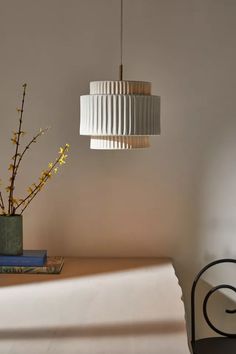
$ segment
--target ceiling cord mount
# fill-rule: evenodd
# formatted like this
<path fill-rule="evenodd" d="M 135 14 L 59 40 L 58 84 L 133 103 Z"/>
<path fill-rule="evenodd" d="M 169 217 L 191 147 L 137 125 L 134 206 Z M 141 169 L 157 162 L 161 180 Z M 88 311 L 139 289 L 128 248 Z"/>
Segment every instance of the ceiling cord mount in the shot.
<path fill-rule="evenodd" d="M 123 79 L 123 0 L 120 0 L 120 58 L 119 75 L 119 80 L 122 81 Z"/>

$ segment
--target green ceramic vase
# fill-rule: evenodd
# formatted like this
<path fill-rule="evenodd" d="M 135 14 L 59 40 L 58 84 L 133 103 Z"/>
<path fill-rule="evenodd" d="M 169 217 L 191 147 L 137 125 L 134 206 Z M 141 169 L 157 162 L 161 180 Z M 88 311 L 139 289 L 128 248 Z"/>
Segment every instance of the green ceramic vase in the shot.
<path fill-rule="evenodd" d="M 0 254 L 3 255 L 21 255 L 23 252 L 23 220 L 22 215 L 5 216 L 1 215 L 0 218 Z"/>

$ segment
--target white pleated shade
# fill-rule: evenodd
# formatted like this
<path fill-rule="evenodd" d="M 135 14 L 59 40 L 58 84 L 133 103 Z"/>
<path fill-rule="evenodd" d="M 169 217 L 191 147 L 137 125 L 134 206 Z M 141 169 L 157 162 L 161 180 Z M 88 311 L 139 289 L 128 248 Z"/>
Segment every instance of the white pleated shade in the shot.
<path fill-rule="evenodd" d="M 80 133 L 83 135 L 113 135 L 117 136 L 130 135 L 156 135 L 160 133 L 160 121 L 155 117 L 159 116 L 160 100 L 158 96 L 132 95 L 88 95 L 84 96 L 81 96 L 81 117 L 83 117 L 80 128 Z"/>
<path fill-rule="evenodd" d="M 149 147 L 149 135 L 160 135 L 160 96 L 151 96 L 151 85 L 149 82 L 135 81 L 99 81 L 90 83 L 90 95 L 81 96 L 80 101 L 80 135 L 92 135 L 90 147 L 96 149 L 128 149 Z"/>

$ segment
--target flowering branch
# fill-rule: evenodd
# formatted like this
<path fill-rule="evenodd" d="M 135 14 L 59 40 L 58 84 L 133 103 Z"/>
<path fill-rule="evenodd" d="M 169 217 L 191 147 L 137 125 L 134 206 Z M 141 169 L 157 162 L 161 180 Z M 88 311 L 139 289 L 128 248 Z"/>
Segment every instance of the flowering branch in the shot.
<path fill-rule="evenodd" d="M 17 158 L 19 157 L 19 153 L 18 153 L 20 142 L 20 138 L 23 132 L 21 131 L 22 123 L 24 108 L 25 97 L 27 84 L 23 84 L 23 93 L 21 107 L 21 108 L 17 110 L 20 112 L 19 124 L 18 132 L 14 134 L 12 140 L 16 145 L 15 153 L 13 159 L 13 164 L 11 170 L 12 170 L 12 174 L 10 180 L 9 192 L 8 203 L 8 214 L 11 214 L 13 211 L 13 207 L 14 207 L 13 203 L 13 199 L 14 185 L 16 174 Z"/>
<path fill-rule="evenodd" d="M 33 143 L 36 143 L 38 138 L 44 134 L 48 129 L 40 129 L 38 133 L 33 136 L 33 137 L 22 150 L 20 153 L 20 138 L 26 133 L 22 130 L 22 126 L 24 107 L 25 101 L 26 89 L 27 85 L 25 83 L 23 86 L 23 93 L 22 97 L 21 108 L 17 109 L 20 114 L 18 131 L 13 132 L 13 136 L 11 139 L 12 143 L 16 145 L 15 148 L 15 152 L 12 158 L 13 162 L 10 164 L 8 169 L 11 173 L 9 180 L 10 182 L 8 186 L 5 189 L 8 194 L 8 211 L 5 210 L 4 199 L 0 190 L 0 209 L 2 215 L 15 215 L 17 210 L 21 207 L 22 208 L 20 213 L 21 215 L 31 201 L 32 201 L 48 180 L 52 176 L 52 172 L 57 173 L 58 169 L 57 165 L 60 164 L 60 165 L 64 164 L 67 157 L 66 153 L 69 149 L 69 145 L 67 144 L 62 148 L 61 146 L 59 152 L 59 157 L 52 163 L 51 161 L 48 165 L 48 169 L 43 171 L 40 178 L 38 184 L 34 183 L 28 189 L 28 195 L 23 199 L 19 199 L 14 196 L 15 184 L 16 177 L 23 158 L 26 153 L 29 149 Z M 1 180 L 0 183 L 1 186 Z"/>
<path fill-rule="evenodd" d="M 40 129 L 40 130 L 31 140 L 26 146 L 25 148 L 21 154 L 18 154 L 19 158 L 15 168 L 15 177 L 18 171 L 19 166 L 22 159 L 27 150 L 30 148 L 31 144 L 36 143 L 38 137 L 39 137 L 44 134 L 45 134 L 45 132 L 49 129 L 47 128 L 43 129 Z"/>
<path fill-rule="evenodd" d="M 59 157 L 53 162 L 55 163 L 49 163 L 49 169 L 42 172 L 42 176 L 38 179 L 41 181 L 37 184 L 34 183 L 32 186 L 28 188 L 29 194 L 23 199 L 19 200 L 19 203 L 17 200 L 13 201 L 17 204 L 16 208 L 15 206 L 13 212 L 15 215 L 15 211 L 22 205 L 23 205 L 23 207 L 20 214 L 24 213 L 23 212 L 26 208 L 39 192 L 48 180 L 52 175 L 52 171 L 54 171 L 54 173 L 57 173 L 58 169 L 57 165 L 60 164 L 60 165 L 65 164 L 65 161 L 67 157 L 66 152 L 68 152 L 69 146 L 67 143 L 64 147 L 65 148 L 60 148 L 59 153 Z"/>

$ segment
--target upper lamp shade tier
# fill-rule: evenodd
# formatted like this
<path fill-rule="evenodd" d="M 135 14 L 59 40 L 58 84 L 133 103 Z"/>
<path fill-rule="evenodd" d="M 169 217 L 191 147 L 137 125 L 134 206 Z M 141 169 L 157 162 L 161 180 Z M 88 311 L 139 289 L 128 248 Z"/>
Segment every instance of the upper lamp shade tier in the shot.
<path fill-rule="evenodd" d="M 151 85 L 149 82 L 135 81 L 99 81 L 90 83 L 90 95 L 85 95 L 80 97 L 80 135 L 91 135 L 91 143 L 90 147 L 94 149 L 123 149 L 142 148 L 149 147 L 149 135 L 160 135 L 160 96 L 151 96 Z"/>

